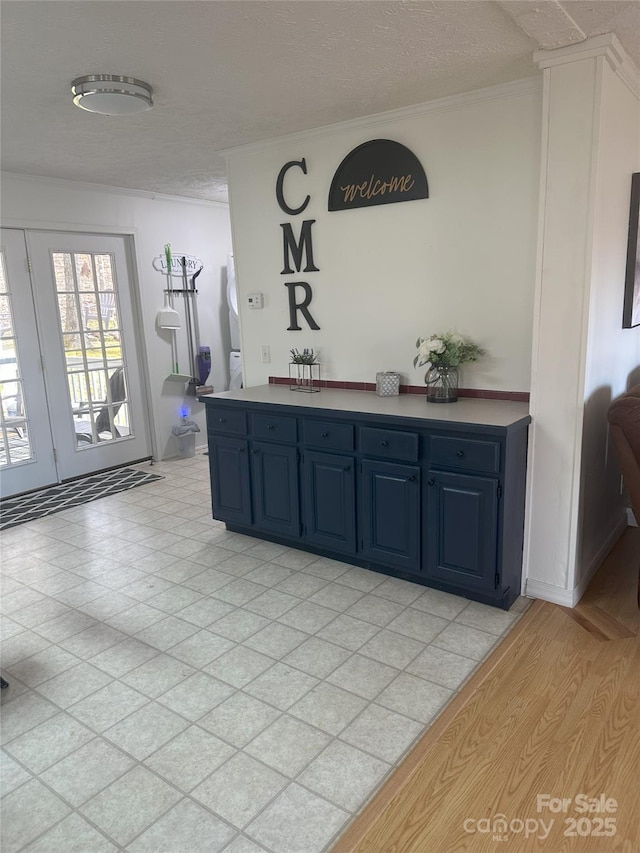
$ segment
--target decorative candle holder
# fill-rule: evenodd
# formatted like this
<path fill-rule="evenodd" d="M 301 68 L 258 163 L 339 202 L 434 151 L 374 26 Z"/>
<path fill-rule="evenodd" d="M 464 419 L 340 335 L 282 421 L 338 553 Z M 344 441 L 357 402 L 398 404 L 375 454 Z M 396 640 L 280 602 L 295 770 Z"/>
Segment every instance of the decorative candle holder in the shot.
<path fill-rule="evenodd" d="M 318 362 L 310 363 L 303 363 L 289 362 L 289 387 L 291 391 L 312 392 L 320 392 L 320 365 Z"/>
<path fill-rule="evenodd" d="M 382 397 L 399 395 L 400 377 L 399 373 L 392 371 L 383 371 L 376 373 L 376 394 Z"/>

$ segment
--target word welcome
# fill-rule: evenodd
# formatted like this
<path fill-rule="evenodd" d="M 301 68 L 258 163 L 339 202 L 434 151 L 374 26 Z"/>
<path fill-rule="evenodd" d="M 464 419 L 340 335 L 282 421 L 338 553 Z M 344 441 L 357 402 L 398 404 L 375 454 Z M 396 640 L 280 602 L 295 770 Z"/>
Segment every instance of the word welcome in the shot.
<path fill-rule="evenodd" d="M 388 181 L 383 181 L 377 178 L 372 174 L 368 180 L 360 184 L 351 184 L 339 187 L 344 193 L 344 202 L 352 202 L 357 197 L 368 199 L 387 193 L 403 192 L 407 192 L 413 188 L 415 181 L 411 174 L 391 177 Z"/>

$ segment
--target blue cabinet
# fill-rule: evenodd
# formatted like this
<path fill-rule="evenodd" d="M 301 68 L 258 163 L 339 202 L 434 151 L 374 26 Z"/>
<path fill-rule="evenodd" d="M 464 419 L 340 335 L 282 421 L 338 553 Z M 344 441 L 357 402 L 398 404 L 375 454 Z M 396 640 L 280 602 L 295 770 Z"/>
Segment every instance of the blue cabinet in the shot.
<path fill-rule="evenodd" d="M 254 441 L 251 445 L 251 465 L 254 523 L 257 528 L 272 533 L 295 537 L 299 537 L 301 533 L 300 522 L 298 478 L 298 452 L 296 447 L 259 441 Z"/>
<path fill-rule="evenodd" d="M 249 470 L 248 445 L 246 440 L 209 434 L 209 455 L 213 516 L 222 521 L 246 525 L 252 524 L 250 475 Z"/>
<path fill-rule="evenodd" d="M 427 484 L 426 521 L 425 578 L 468 590 L 477 591 L 496 589 L 500 581 L 497 559 L 499 484 L 497 480 L 484 477 L 436 471 L 429 471 Z"/>
<path fill-rule="evenodd" d="M 522 413 L 503 426 L 472 424 L 425 417 L 421 408 L 412 417 L 356 413 L 343 409 L 280 401 L 276 404 L 240 400 L 234 397 L 206 397 L 213 512 L 230 530 L 271 540 L 506 608 L 519 596 L 523 541 L 528 415 Z M 401 409 L 412 411 L 410 401 L 404 401 Z"/>
<path fill-rule="evenodd" d="M 363 558 L 413 574 L 420 573 L 420 467 L 366 459 L 362 463 L 361 494 L 362 554 Z"/>
<path fill-rule="evenodd" d="M 356 554 L 355 462 L 353 457 L 305 450 L 302 481 L 304 485 L 304 520 L 306 541 L 311 544 L 345 554 Z"/>

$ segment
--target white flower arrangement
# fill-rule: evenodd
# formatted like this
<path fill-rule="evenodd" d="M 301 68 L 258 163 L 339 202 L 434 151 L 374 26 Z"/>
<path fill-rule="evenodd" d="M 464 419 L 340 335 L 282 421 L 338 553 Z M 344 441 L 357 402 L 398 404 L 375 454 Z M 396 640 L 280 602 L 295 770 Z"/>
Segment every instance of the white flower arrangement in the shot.
<path fill-rule="evenodd" d="M 414 367 L 429 364 L 434 367 L 456 367 L 463 363 L 474 362 L 485 352 L 480 346 L 456 333 L 450 330 L 442 334 L 434 334 L 427 338 L 419 337 L 416 342 L 418 352 L 413 361 Z"/>

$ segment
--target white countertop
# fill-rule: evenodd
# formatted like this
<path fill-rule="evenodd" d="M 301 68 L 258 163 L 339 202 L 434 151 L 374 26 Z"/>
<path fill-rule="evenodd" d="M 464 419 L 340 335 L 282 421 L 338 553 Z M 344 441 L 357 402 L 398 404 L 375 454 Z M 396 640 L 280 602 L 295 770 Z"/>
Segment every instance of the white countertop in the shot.
<path fill-rule="evenodd" d="M 424 395 L 404 394 L 388 397 L 380 397 L 370 391 L 355 391 L 324 388 L 315 393 L 291 391 L 286 385 L 264 385 L 233 391 L 221 392 L 203 396 L 200 400 L 214 399 L 223 401 L 294 406 L 320 413 L 325 410 L 408 418 L 429 421 L 502 427 L 508 427 L 529 416 L 529 403 L 472 398 L 460 398 L 457 402 L 447 404 L 427 403 Z"/>

